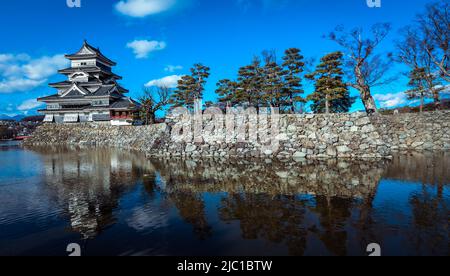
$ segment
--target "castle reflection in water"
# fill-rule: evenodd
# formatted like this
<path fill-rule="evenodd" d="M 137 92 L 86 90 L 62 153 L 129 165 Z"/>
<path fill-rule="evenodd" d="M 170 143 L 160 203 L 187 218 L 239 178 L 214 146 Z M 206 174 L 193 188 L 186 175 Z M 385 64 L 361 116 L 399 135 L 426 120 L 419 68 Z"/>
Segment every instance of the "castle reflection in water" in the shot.
<path fill-rule="evenodd" d="M 449 198 L 444 192 L 450 182 L 449 153 L 400 155 L 392 160 L 364 161 L 348 161 L 340 160 L 282 163 L 253 160 L 150 160 L 139 154 L 108 149 L 52 148 L 32 149 L 41 156 L 45 169 L 44 177 L 48 194 L 64 208 L 66 216 L 70 219 L 71 230 L 77 232 L 86 240 L 93 239 L 118 222 L 121 197 L 139 185 L 143 185 L 149 202 L 159 197 L 158 206 L 154 208 L 139 208 L 126 220 L 129 227 L 139 231 L 157 227 L 168 227 L 170 223 L 167 210 L 174 208 L 179 219 L 191 226 L 193 235 L 198 241 L 208 240 L 216 235 L 215 229 L 217 222 L 212 222 L 208 213 L 214 212 L 221 223 L 226 225 L 238 222 L 241 238 L 247 240 L 261 240 L 287 247 L 288 255 L 302 255 L 325 251 L 335 255 L 357 254 L 349 248 L 362 248 L 365 244 L 401 234 L 416 251 L 433 252 L 437 254 L 448 254 L 448 224 Z M 374 206 L 381 180 L 405 181 L 422 184 L 422 192 L 409 194 L 407 211 L 387 205 Z M 391 222 L 393 217 L 401 216 L 411 212 L 411 220 L 404 224 Z M 211 194 L 220 198 L 211 211 L 207 200 Z M 315 251 L 307 247 L 325 248 Z M 393 227 L 397 233 L 391 233 Z"/>

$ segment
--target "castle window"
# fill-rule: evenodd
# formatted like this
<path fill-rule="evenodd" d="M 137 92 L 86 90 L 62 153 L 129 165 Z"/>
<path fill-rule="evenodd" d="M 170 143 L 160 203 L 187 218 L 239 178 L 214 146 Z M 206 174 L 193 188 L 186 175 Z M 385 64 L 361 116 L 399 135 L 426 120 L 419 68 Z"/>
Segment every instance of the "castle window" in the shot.
<path fill-rule="evenodd" d="M 48 104 L 47 107 L 48 110 L 56 110 L 60 108 L 59 104 Z"/>
<path fill-rule="evenodd" d="M 93 101 L 92 104 L 92 106 L 107 106 L 109 105 L 109 101 L 107 100 L 96 100 L 98 101 Z"/>

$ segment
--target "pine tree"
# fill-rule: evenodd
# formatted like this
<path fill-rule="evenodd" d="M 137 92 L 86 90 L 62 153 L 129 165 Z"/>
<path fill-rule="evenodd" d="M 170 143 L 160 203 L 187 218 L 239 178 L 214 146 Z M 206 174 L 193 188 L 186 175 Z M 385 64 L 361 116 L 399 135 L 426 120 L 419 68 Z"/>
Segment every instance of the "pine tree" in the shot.
<path fill-rule="evenodd" d="M 257 107 L 261 106 L 262 100 L 261 94 L 263 83 L 263 75 L 261 66 L 261 62 L 258 58 L 254 58 L 252 64 L 239 69 L 236 95 L 236 99 L 239 104 Z"/>
<path fill-rule="evenodd" d="M 193 109 L 194 103 L 194 98 L 195 100 L 194 93 L 195 80 L 192 76 L 187 75 L 183 77 L 178 81 L 178 85 L 171 98 L 170 103 L 173 107 L 185 107 L 189 109 Z"/>
<path fill-rule="evenodd" d="M 296 104 L 305 102 L 304 98 L 300 96 L 305 92 L 302 88 L 302 80 L 300 75 L 304 70 L 305 63 L 304 62 L 304 57 L 300 54 L 302 50 L 295 48 L 291 48 L 285 51 L 285 55 L 282 60 L 284 61 L 282 65 L 285 69 L 284 78 L 285 87 L 284 88 L 284 92 L 287 96 L 289 102 L 289 106 L 292 113 L 295 113 L 296 108 Z"/>
<path fill-rule="evenodd" d="M 195 64 L 193 68 L 191 70 L 191 75 L 192 77 L 195 81 L 193 88 L 193 93 L 194 99 L 202 99 L 203 97 L 204 86 L 205 86 L 207 80 L 210 75 L 210 68 L 201 64 Z"/>
<path fill-rule="evenodd" d="M 261 99 L 263 104 L 269 106 L 282 108 L 285 105 L 286 101 L 283 94 L 283 90 L 284 86 L 283 81 L 283 76 L 284 72 L 277 62 L 275 52 L 273 51 L 264 51 L 263 54 L 265 65 L 262 71 L 263 74 L 262 79 L 262 91 Z"/>
<path fill-rule="evenodd" d="M 324 113 L 328 114 L 331 112 L 335 113 L 348 112 L 356 99 L 350 97 L 349 91 L 346 85 L 343 81 L 343 77 L 344 73 L 342 68 L 343 62 L 343 54 L 340 52 L 335 52 L 325 56 L 321 59 L 321 63 L 317 66 L 316 71 L 306 76 L 307 79 L 315 80 L 315 91 L 307 99 L 313 101 L 311 108 L 315 113 Z"/>
<path fill-rule="evenodd" d="M 408 86 L 412 88 L 406 92 L 409 100 L 420 99 L 420 111 L 422 114 L 425 99 L 430 98 L 434 98 L 436 94 L 440 95 L 438 94 L 445 88 L 437 81 L 437 77 L 432 74 L 433 73 L 428 73 L 426 69 L 417 67 L 411 71 L 409 75 L 410 80 Z"/>
<path fill-rule="evenodd" d="M 210 74 L 210 68 L 205 66 L 201 64 L 195 64 L 191 71 L 191 75 L 187 75 L 182 77 L 178 82 L 178 86 L 172 97 L 171 101 L 170 101 L 173 107 L 179 107 L 183 106 L 191 110 L 194 108 L 195 101 L 203 98 L 204 87 L 208 78 Z"/>
<path fill-rule="evenodd" d="M 219 96 L 219 102 L 227 104 L 232 106 L 239 103 L 239 101 L 237 93 L 238 84 L 235 82 L 228 79 L 223 79 L 225 80 L 220 80 L 217 84 L 216 94 Z"/>

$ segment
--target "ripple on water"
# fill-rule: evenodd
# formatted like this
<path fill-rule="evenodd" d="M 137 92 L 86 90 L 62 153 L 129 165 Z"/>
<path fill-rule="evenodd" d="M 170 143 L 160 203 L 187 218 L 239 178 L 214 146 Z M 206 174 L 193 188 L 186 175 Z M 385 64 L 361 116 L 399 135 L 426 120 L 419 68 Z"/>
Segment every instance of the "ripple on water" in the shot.
<path fill-rule="evenodd" d="M 163 228 L 168 226 L 168 214 L 164 211 L 160 211 L 161 206 L 156 206 L 152 204 L 146 204 L 146 205 L 139 207 L 133 209 L 131 216 L 127 220 L 128 226 L 141 233 L 146 234 L 150 233 L 158 229 Z"/>

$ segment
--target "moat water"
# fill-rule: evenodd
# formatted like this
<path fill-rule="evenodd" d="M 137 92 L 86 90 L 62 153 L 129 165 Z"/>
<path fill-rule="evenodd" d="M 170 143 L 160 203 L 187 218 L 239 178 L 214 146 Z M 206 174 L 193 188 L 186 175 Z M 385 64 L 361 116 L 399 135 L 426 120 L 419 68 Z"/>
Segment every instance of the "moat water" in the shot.
<path fill-rule="evenodd" d="M 283 255 L 367 255 L 367 244 L 379 243 L 383 255 L 449 255 L 450 173 L 450 153 L 416 154 L 398 155 L 392 160 L 365 162 L 337 161 L 302 163 L 282 163 L 246 160 L 148 160 L 143 155 L 111 149 L 45 148 L 24 149 L 20 144 L 13 142 L 0 142 L 0 255 L 68 255 L 66 248 L 69 243 L 79 243 L 82 255 L 159 255 L 195 256 L 236 255 L 240 256 Z"/>

